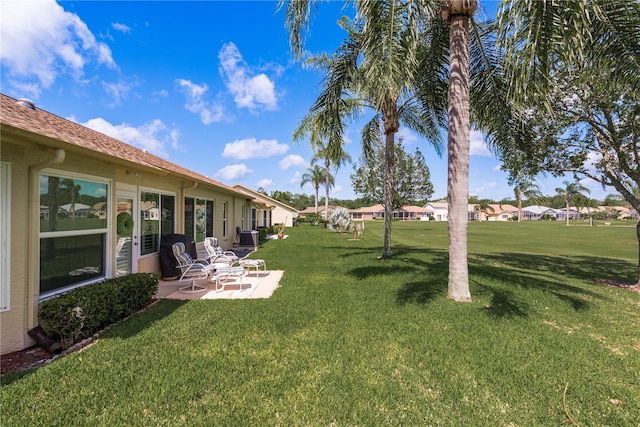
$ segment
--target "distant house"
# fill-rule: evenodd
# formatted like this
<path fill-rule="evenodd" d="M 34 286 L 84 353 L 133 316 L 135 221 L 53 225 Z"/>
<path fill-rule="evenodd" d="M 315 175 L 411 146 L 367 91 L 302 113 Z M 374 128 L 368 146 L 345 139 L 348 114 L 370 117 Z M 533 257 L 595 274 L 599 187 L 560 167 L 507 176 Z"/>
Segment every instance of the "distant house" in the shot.
<path fill-rule="evenodd" d="M 422 207 L 430 212 L 432 217 L 437 221 L 448 221 L 448 202 L 429 202 Z"/>
<path fill-rule="evenodd" d="M 164 235 L 176 233 L 185 234 L 193 238 L 198 250 L 202 249 L 205 236 L 214 236 L 225 249 L 233 246 L 235 226 L 241 226 L 243 213 L 251 212 L 255 205 L 247 194 L 123 142 L 38 108 L 30 102 L 22 101 L 0 94 L 0 285 L 0 355 L 34 345 L 27 332 L 38 325 L 38 303 L 72 289 L 121 275 L 137 272 L 160 272 L 160 247 Z M 73 200 L 70 185 L 78 193 Z"/>
<path fill-rule="evenodd" d="M 514 218 L 517 218 L 518 213 L 518 209 L 512 205 L 504 204 L 490 204 L 491 209 L 483 209 L 481 213 L 483 216 L 482 220 L 491 221 L 508 221 Z"/>
<path fill-rule="evenodd" d="M 522 220 L 538 220 L 545 214 L 553 216 L 555 219 L 556 215 L 556 211 L 549 207 L 537 205 L 533 205 L 531 206 L 523 207 L 523 216 Z"/>
<path fill-rule="evenodd" d="M 434 212 L 428 208 L 417 206 L 402 206 L 404 207 L 392 211 L 392 218 L 396 220 L 415 220 L 428 219 L 428 216 Z M 384 206 L 381 204 L 372 205 L 372 206 L 349 210 L 350 215 L 352 220 L 380 220 L 384 219 Z"/>
<path fill-rule="evenodd" d="M 268 227 L 274 224 L 283 224 L 287 227 L 293 226 L 293 221 L 298 215 L 298 211 L 294 208 L 284 203 L 244 186 L 240 184 L 235 184 L 233 188 L 245 194 L 251 198 L 253 205 L 251 209 L 250 222 L 250 228 L 242 228 L 255 230 L 259 227 Z"/>
<path fill-rule="evenodd" d="M 384 219 L 384 206 L 381 204 L 377 204 L 375 205 L 349 210 L 350 216 L 352 220 L 369 220 Z"/>

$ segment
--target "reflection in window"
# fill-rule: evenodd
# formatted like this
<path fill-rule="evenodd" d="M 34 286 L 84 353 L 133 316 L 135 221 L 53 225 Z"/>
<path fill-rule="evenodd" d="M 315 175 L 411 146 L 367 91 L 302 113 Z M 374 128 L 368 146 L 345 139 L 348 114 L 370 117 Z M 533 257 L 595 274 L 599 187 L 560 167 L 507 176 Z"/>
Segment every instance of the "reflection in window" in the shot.
<path fill-rule="evenodd" d="M 106 228 L 108 208 L 106 197 L 107 191 L 107 184 L 49 175 L 42 175 L 40 181 L 40 231 L 47 232 Z"/>
<path fill-rule="evenodd" d="M 194 238 L 196 242 L 202 242 L 206 236 L 214 236 L 214 225 L 213 217 L 214 205 L 213 201 L 205 199 L 197 199 L 187 197 L 185 200 L 185 206 L 184 233 Z"/>
<path fill-rule="evenodd" d="M 51 294 L 64 288 L 104 277 L 105 270 L 108 205 L 107 200 L 108 184 L 97 180 L 81 179 L 48 174 L 41 174 L 40 182 L 40 295 Z"/>
<path fill-rule="evenodd" d="M 43 294 L 78 283 L 105 276 L 104 256 L 105 252 L 105 234 L 94 234 L 96 235 L 61 237 L 41 239 L 40 258 L 40 292 Z"/>
<path fill-rule="evenodd" d="M 174 232 L 175 202 L 175 197 L 171 195 L 167 195 L 149 192 L 141 192 L 140 209 L 140 222 L 141 226 L 140 231 L 141 237 L 140 241 L 141 247 L 141 255 L 155 253 L 159 251 L 161 236 Z"/>

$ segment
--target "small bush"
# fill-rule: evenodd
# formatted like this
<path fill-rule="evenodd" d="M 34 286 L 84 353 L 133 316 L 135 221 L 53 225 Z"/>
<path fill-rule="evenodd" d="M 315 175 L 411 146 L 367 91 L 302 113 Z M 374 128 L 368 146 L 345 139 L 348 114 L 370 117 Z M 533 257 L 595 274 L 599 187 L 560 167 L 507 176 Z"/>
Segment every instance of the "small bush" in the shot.
<path fill-rule="evenodd" d="M 102 282 L 74 289 L 44 302 L 39 306 L 39 316 L 40 324 L 47 333 L 52 336 L 58 336 L 66 348 L 79 339 L 89 337 L 101 328 L 114 323 L 145 307 L 152 299 L 158 288 L 158 279 L 157 275 L 146 273 L 138 273 L 121 277 L 109 279 Z"/>
<path fill-rule="evenodd" d="M 264 241 L 269 233 L 270 229 L 266 227 L 258 227 L 257 231 L 258 231 L 259 240 L 262 241 Z"/>

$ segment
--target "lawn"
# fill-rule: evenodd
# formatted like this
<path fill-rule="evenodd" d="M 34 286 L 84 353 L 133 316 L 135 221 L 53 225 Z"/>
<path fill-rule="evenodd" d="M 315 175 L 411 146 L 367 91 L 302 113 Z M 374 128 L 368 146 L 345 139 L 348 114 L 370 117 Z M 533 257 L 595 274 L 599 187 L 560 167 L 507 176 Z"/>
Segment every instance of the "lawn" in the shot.
<path fill-rule="evenodd" d="M 542 222 L 469 224 L 469 267 L 473 304 L 447 301 L 447 224 L 430 222 L 393 223 L 392 259 L 381 260 L 382 222 L 368 222 L 360 240 L 308 225 L 286 229 L 287 239 L 269 241 L 253 256 L 265 259 L 269 268 L 285 270 L 279 289 L 267 300 L 233 300 L 163 301 L 109 330 L 92 346 L 17 378 L 1 388 L 0 426 L 49 425 L 224 426 L 279 425 L 553 426 L 570 425 L 570 417 L 582 426 L 636 426 L 640 419 L 640 293 L 597 284 L 597 278 L 634 282 L 638 250 L 634 227 L 591 227 Z"/>

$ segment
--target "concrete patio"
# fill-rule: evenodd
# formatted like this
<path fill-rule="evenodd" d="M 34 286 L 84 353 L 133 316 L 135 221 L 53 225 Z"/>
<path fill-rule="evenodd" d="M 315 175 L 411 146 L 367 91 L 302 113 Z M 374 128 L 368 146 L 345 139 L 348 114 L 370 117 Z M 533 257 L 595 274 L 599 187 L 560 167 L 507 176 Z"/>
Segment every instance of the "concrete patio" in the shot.
<path fill-rule="evenodd" d="M 243 277 L 229 277 L 222 281 L 216 291 L 216 281 L 210 282 L 205 279 L 195 281 L 198 285 L 207 286 L 206 290 L 200 292 L 190 293 L 182 292 L 178 289 L 189 284 L 190 280 L 177 281 L 177 280 L 170 281 L 160 280 L 158 290 L 156 297 L 161 298 L 186 300 L 203 299 L 246 299 L 269 298 L 278 286 L 284 272 L 280 270 L 271 270 L 269 271 L 248 271 Z"/>

